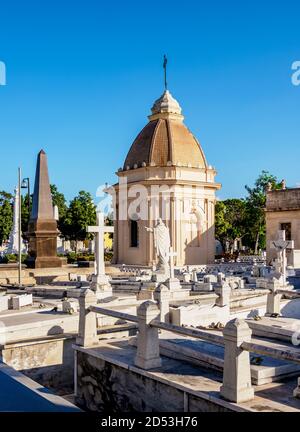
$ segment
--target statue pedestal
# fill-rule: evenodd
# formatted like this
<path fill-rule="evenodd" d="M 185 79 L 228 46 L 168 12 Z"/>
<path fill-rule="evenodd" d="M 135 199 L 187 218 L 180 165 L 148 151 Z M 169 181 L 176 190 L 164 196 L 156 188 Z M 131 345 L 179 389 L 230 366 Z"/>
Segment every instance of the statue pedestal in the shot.
<path fill-rule="evenodd" d="M 165 286 L 169 289 L 170 293 L 170 299 L 173 300 L 183 300 L 189 298 L 190 293 L 190 289 L 184 288 L 183 289 L 178 278 L 168 278 L 164 283 Z"/>
<path fill-rule="evenodd" d="M 90 285 L 91 290 L 92 290 L 96 293 L 97 299 L 101 299 L 112 296 L 112 287 L 109 281 L 109 277 L 105 275 L 92 275 L 92 279 Z"/>
<path fill-rule="evenodd" d="M 175 278 L 168 278 L 164 283 L 164 285 L 166 285 L 170 291 L 176 291 L 181 290 L 181 285 L 179 279 Z"/>
<path fill-rule="evenodd" d="M 168 279 L 168 274 L 167 274 L 164 272 L 157 271 L 153 273 L 151 280 L 152 282 L 163 283 Z"/>
<path fill-rule="evenodd" d="M 32 220 L 29 224 L 29 256 L 26 263 L 29 268 L 55 268 L 62 267 L 63 262 L 57 255 L 57 238 L 58 234 L 57 223 L 54 219 L 52 220 Z"/>

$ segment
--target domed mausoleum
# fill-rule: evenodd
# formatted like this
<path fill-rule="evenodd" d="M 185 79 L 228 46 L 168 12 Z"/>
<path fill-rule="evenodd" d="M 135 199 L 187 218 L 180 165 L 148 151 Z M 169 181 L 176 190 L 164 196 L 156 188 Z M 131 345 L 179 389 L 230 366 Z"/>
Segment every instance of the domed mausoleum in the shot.
<path fill-rule="evenodd" d="M 114 200 L 115 222 L 114 247 L 114 263 L 151 266 L 157 262 L 152 234 L 146 231 L 145 226 L 152 228 L 161 217 L 170 231 L 171 244 L 176 254 L 174 261 L 177 266 L 209 263 L 214 261 L 215 247 L 214 224 L 215 192 L 221 185 L 215 182 L 216 170 L 207 163 L 204 153 L 198 141 L 185 125 L 180 105 L 172 96 L 167 89 L 153 105 L 148 123 L 137 136 L 128 153 L 123 166 L 117 173 L 120 182 L 115 186 Z"/>

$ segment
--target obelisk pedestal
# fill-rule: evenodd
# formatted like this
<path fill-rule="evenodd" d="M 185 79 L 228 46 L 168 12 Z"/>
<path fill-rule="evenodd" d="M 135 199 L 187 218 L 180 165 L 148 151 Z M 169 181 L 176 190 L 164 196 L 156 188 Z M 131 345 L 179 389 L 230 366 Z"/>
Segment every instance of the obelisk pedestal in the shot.
<path fill-rule="evenodd" d="M 59 232 L 57 228 L 57 222 L 54 217 L 53 207 L 48 173 L 47 158 L 45 153 L 42 149 L 38 155 L 32 208 L 28 229 L 29 245 L 29 258 L 26 264 L 32 268 L 53 268 L 62 266 L 62 261 L 57 255 L 57 237 Z"/>

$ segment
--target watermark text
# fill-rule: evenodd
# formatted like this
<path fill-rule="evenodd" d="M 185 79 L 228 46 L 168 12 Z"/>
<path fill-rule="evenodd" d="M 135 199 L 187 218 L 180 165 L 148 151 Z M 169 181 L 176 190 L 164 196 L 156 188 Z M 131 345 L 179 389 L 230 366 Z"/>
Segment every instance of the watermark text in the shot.
<path fill-rule="evenodd" d="M 5 86 L 6 84 L 6 66 L 4 62 L 2 61 L 0 61 L 0 86 Z"/>
<path fill-rule="evenodd" d="M 295 86 L 299 86 L 300 84 L 300 61 L 294 61 L 292 65 L 292 71 L 294 71 L 291 78 L 292 84 Z"/>

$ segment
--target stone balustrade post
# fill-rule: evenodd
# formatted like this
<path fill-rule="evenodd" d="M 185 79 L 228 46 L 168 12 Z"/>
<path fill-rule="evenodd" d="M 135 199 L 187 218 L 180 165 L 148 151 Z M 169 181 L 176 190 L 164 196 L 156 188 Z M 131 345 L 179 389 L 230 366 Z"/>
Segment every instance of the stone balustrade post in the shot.
<path fill-rule="evenodd" d="M 276 284 L 273 282 L 269 282 L 266 287 L 270 290 L 267 296 L 266 316 L 269 316 L 273 314 L 280 314 L 280 310 L 281 308 L 280 304 L 281 302 L 282 294 L 278 294 L 276 291 Z"/>
<path fill-rule="evenodd" d="M 157 304 L 151 301 L 146 301 L 139 306 L 137 311 L 138 319 L 137 353 L 135 359 L 135 365 L 143 369 L 147 370 L 160 367 L 161 365 L 161 360 L 159 352 L 159 344 L 158 329 L 150 326 L 149 324 L 155 319 L 159 320 L 160 316 L 160 312 Z"/>
<path fill-rule="evenodd" d="M 197 283 L 198 281 L 198 279 L 197 270 L 193 270 L 192 273 L 192 281 Z"/>
<path fill-rule="evenodd" d="M 223 282 L 222 281 L 221 286 L 216 286 L 215 289 L 216 294 L 219 296 L 216 300 L 216 305 L 222 307 L 227 306 L 225 305 L 230 305 L 230 301 L 231 289 L 229 285 L 225 282 Z"/>
<path fill-rule="evenodd" d="M 167 323 L 169 322 L 169 311 L 170 293 L 169 289 L 164 285 L 160 284 L 155 290 L 153 294 L 154 299 L 157 303 L 160 311 L 160 321 Z"/>
<path fill-rule="evenodd" d="M 89 289 L 82 289 L 80 294 L 79 301 L 80 312 L 79 317 L 79 329 L 78 336 L 76 340 L 77 345 L 86 347 L 98 344 L 97 331 L 97 327 L 96 314 L 89 311 L 89 307 L 97 304 L 97 298 L 95 292 Z"/>
<path fill-rule="evenodd" d="M 223 331 L 225 347 L 223 379 L 223 384 L 221 387 L 220 393 L 223 398 L 232 402 L 239 403 L 248 401 L 254 399 L 254 390 L 251 384 L 250 357 L 249 353 L 241 348 L 242 342 L 250 342 L 252 333 L 247 323 L 243 320 L 239 319 L 235 319 L 228 322 Z"/>
<path fill-rule="evenodd" d="M 225 280 L 225 274 L 221 272 L 220 271 L 217 275 L 217 281 L 220 286 Z"/>

